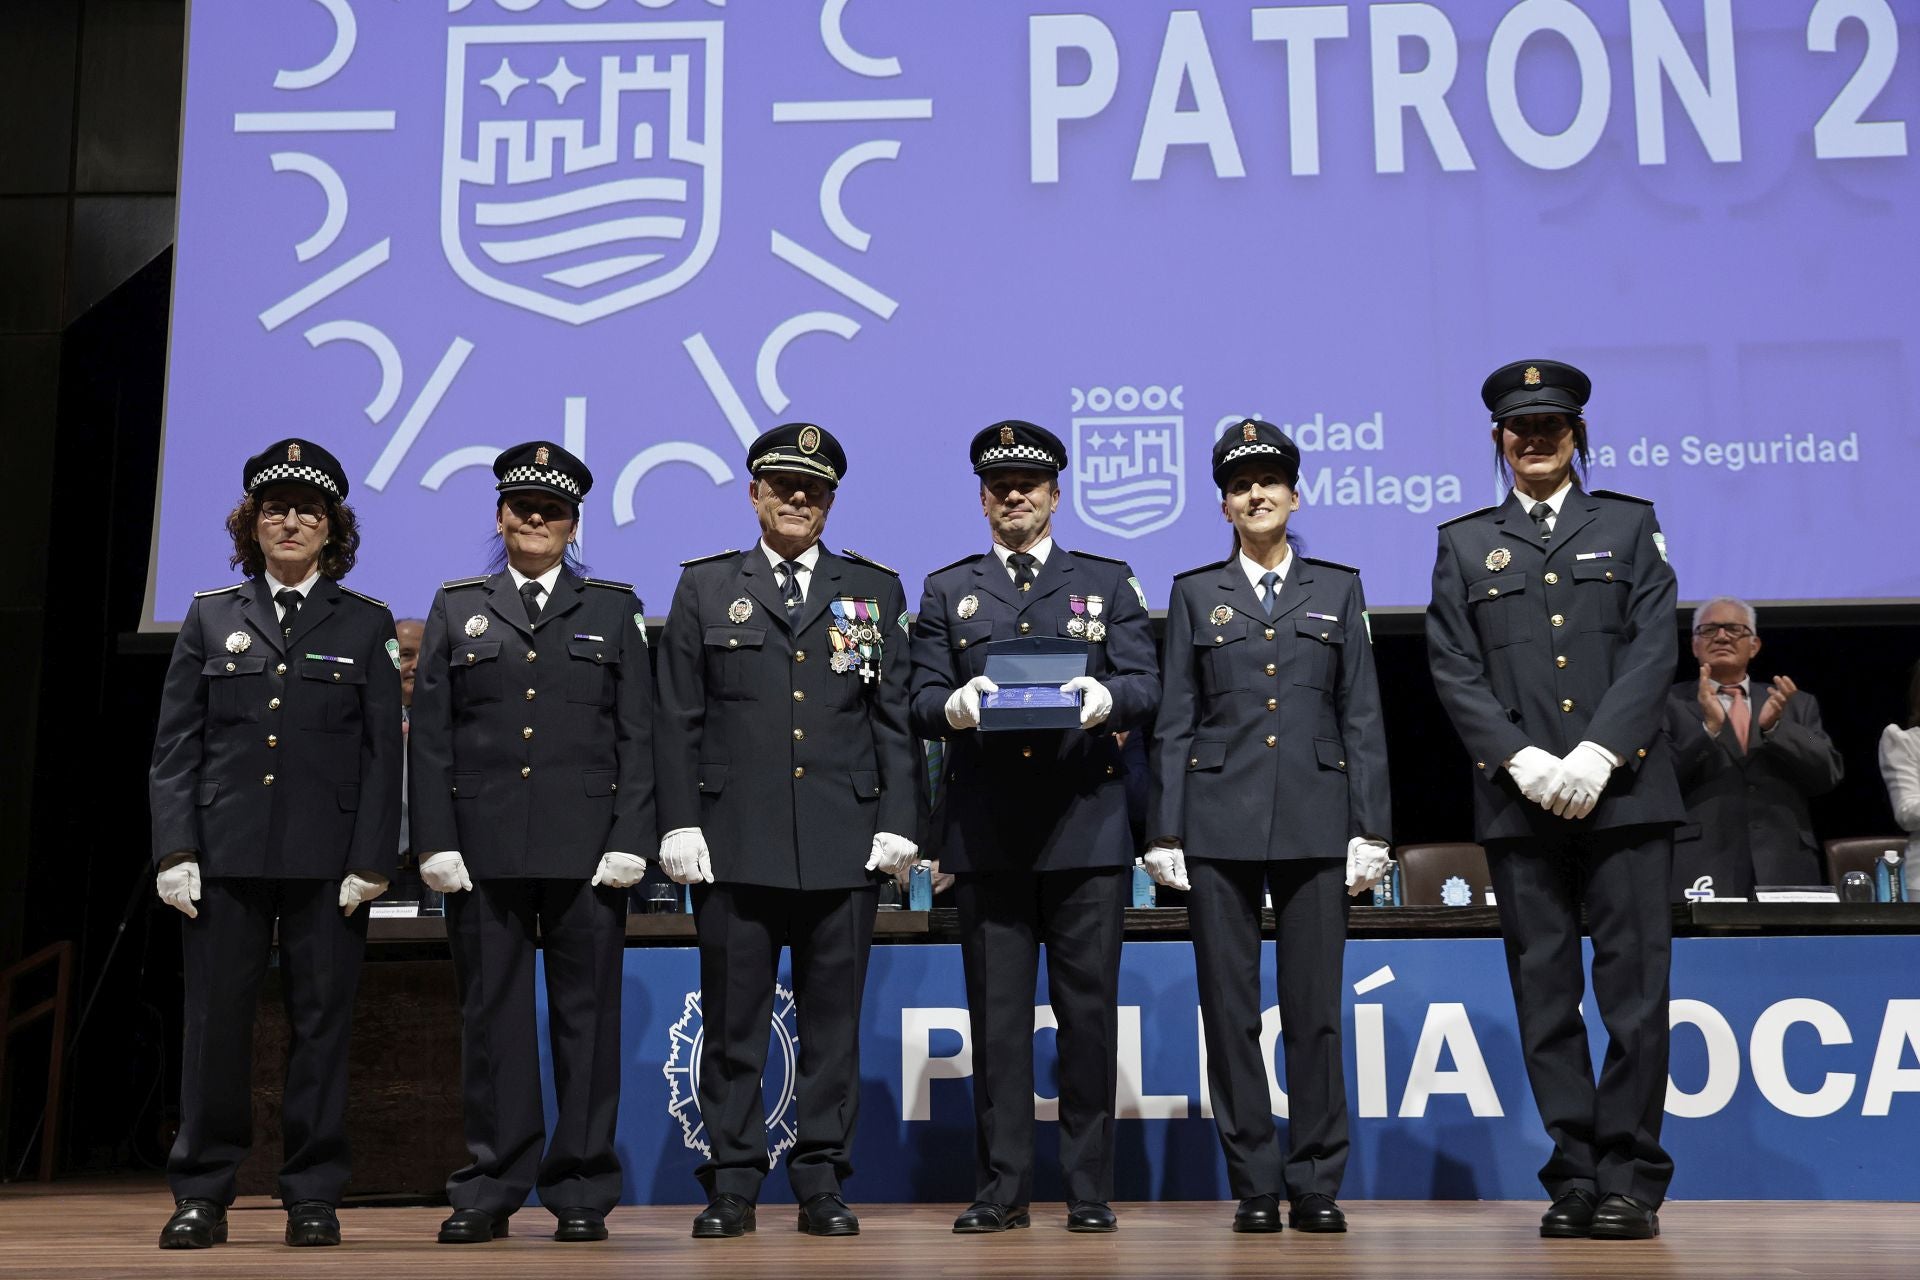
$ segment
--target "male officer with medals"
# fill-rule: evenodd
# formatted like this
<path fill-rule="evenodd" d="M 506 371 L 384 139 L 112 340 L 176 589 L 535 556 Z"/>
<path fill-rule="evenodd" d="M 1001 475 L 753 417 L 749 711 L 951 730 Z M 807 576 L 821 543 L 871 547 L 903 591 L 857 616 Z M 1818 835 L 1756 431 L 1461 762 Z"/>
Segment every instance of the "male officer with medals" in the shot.
<path fill-rule="evenodd" d="M 1033 1010 L 1040 945 L 1046 944 L 1052 1008 L 1058 1020 L 1060 1149 L 1072 1232 L 1111 1232 L 1118 967 L 1134 850 L 1116 733 L 1149 725 L 1161 691 L 1145 600 L 1126 563 L 1058 547 L 1050 534 L 1067 452 L 1051 431 L 1011 419 L 979 431 L 968 450 L 993 544 L 989 552 L 964 558 L 928 577 L 913 640 L 912 707 L 915 733 L 946 742 L 940 866 L 954 875 L 972 1032 L 976 1134 L 976 1200 L 954 1223 L 959 1234 L 1028 1227 L 1033 1174 Z M 982 701 L 999 690 L 984 673 L 987 643 L 1030 635 L 1072 639 L 1087 645 L 1087 671 L 1061 690 L 1079 697 L 1079 730 L 981 733 Z"/>
<path fill-rule="evenodd" d="M 661 732 L 657 738 L 662 867 L 674 881 L 691 885 L 699 947 L 704 1035 L 698 1069 L 698 1105 L 711 1148 L 697 1175 L 710 1200 L 691 1227 L 694 1238 L 736 1237 L 755 1229 L 757 1196 L 769 1167 L 762 1084 L 780 949 L 790 948 L 798 1024 L 797 1139 L 787 1158 L 801 1232 L 830 1236 L 856 1235 L 860 1227 L 843 1196 L 859 1102 L 858 1030 L 866 969 L 878 900 L 876 873 L 892 875 L 914 859 L 921 758 L 908 727 L 906 613 L 902 587 L 895 572 L 851 552 L 833 556 L 818 541 L 848 463 L 840 443 L 818 425 L 791 422 L 764 433 L 748 447 L 749 493 L 762 533 L 755 547 L 686 562 L 663 631 L 659 668 Z"/>
<path fill-rule="evenodd" d="M 350 1173 L 346 1133 L 348 1039 L 368 914 L 355 908 L 383 892 L 397 856 L 401 775 L 400 685 L 393 618 L 384 604 L 341 585 L 360 544 L 344 470 L 330 452 L 310 441 L 288 438 L 246 461 L 243 500 L 227 517 L 234 566 L 248 571 L 245 583 L 197 594 L 179 633 L 166 677 L 149 777 L 158 896 L 184 914 L 184 1003 L 180 1127 L 167 1166 L 177 1208 L 159 1238 L 161 1248 L 202 1248 L 226 1241 L 236 1174 L 251 1144 L 252 1021 L 276 930 L 291 1037 L 281 1118 L 285 1150 L 279 1180 L 289 1246 L 325 1246 L 341 1242 L 336 1209 Z"/>
<path fill-rule="evenodd" d="M 1547 1237 L 1646 1238 L 1658 1234 L 1657 1210 L 1673 1172 L 1672 1158 L 1658 1144 L 1667 1084 L 1670 918 L 1667 893 L 1673 830 L 1684 814 L 1663 717 L 1675 666 L 1675 579 L 1652 505 L 1644 499 L 1581 487 L 1587 453 L 1587 375 L 1561 362 L 1535 359 L 1506 365 L 1487 378 L 1481 395 L 1492 416 L 1495 459 L 1515 485 L 1507 501 L 1441 524 L 1426 634 L 1436 691 L 1474 761 L 1475 836 L 1488 850 L 1530 1082 L 1554 1151 L 1539 1175 L 1553 1201 L 1540 1226 Z M 1594 998 L 1611 1042 L 1596 1085 L 1581 1008 L 1583 905 L 1593 945 Z"/>

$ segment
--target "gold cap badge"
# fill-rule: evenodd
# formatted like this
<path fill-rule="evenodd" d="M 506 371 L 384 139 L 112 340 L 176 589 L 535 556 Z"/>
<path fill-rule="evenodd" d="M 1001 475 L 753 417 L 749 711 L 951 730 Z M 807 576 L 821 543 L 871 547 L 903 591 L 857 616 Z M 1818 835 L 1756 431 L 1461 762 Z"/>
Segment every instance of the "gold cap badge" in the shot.
<path fill-rule="evenodd" d="M 1523 381 L 1526 386 L 1537 386 L 1541 384 L 1542 378 L 1539 369 L 1530 365 L 1524 372 Z"/>
<path fill-rule="evenodd" d="M 811 455 L 819 449 L 821 440 L 820 433 L 816 427 L 808 425 L 798 433 L 797 444 L 803 454 Z"/>
<path fill-rule="evenodd" d="M 289 443 L 287 449 L 286 460 L 290 463 L 297 463 L 301 461 L 301 445 L 297 443 Z"/>
<path fill-rule="evenodd" d="M 999 433 L 999 444 L 1003 447 L 1012 447 L 1015 443 L 1014 429 L 1009 426 L 1001 426 Z"/>
<path fill-rule="evenodd" d="M 1255 424 L 1251 421 L 1243 422 L 1242 429 L 1242 434 L 1243 442 L 1251 443 L 1257 441 L 1257 430 Z"/>
<path fill-rule="evenodd" d="M 549 465 L 550 451 L 546 445 L 537 446 L 534 456 L 534 465 L 543 466 Z"/>

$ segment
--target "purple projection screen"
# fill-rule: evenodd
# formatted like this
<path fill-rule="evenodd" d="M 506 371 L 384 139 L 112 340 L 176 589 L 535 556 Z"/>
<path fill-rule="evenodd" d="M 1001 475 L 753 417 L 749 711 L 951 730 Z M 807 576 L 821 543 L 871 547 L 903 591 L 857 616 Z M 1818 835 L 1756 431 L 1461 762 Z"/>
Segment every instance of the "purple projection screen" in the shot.
<path fill-rule="evenodd" d="M 1656 499 L 1685 599 L 1729 592 L 1764 601 L 1920 598 L 1920 560 L 1884 535 L 1909 513 L 1920 446 L 1913 424 L 1920 180 L 1908 139 L 1920 94 L 1920 7 L 1905 0 L 1516 0 L 1299 4 L 1054 0 L 198 0 L 191 5 L 168 404 L 148 624 L 177 624 L 194 590 L 232 581 L 221 516 L 238 497 L 240 460 L 283 434 L 321 440 L 348 466 L 366 543 L 351 584 L 418 615 L 440 580 L 481 570 L 493 548 L 493 452 L 544 435 L 583 455 L 597 475 L 582 521 L 583 558 L 663 611 L 681 559 L 752 544 L 743 443 L 781 420 L 817 420 L 842 438 L 851 460 L 826 536 L 901 569 L 913 601 L 924 573 L 988 544 L 965 442 L 1002 416 L 1045 423 L 1070 445 L 1056 534 L 1063 545 L 1130 560 L 1157 608 L 1173 574 L 1224 555 L 1229 539 L 1206 461 L 1219 429 L 1248 413 L 1282 424 L 1304 449 L 1298 531 L 1311 553 L 1360 566 L 1377 607 L 1425 604 L 1437 522 L 1499 499 L 1479 382 L 1508 359 L 1557 356 L 1593 374 L 1594 485 Z"/>

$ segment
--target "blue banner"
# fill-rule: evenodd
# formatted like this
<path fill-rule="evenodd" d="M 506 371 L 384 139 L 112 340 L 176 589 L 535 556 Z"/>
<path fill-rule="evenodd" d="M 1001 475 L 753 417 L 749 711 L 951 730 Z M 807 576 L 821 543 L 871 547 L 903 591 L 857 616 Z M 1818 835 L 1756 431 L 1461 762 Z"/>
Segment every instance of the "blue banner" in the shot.
<path fill-rule="evenodd" d="M 1920 1199 L 1920 944 L 1910 937 L 1676 939 L 1673 970 L 1673 1044 L 1664 1139 L 1678 1166 L 1670 1194 L 1683 1199 Z M 1495 939 L 1351 941 L 1346 950 L 1345 1052 L 1354 1147 L 1342 1195 L 1352 1199 L 1536 1198 L 1548 1148 L 1526 1083 L 1502 948 Z M 861 1111 L 848 1196 L 856 1202 L 971 1200 L 971 1049 L 959 951 L 955 945 L 875 946 L 863 1013 Z M 1207 1093 L 1192 949 L 1188 943 L 1128 943 L 1121 968 L 1116 1194 L 1122 1200 L 1230 1198 Z M 691 1083 L 701 1029 L 697 953 L 689 948 L 628 949 L 623 1004 L 625 1059 L 619 1138 L 627 1203 L 698 1203 L 703 1197 L 693 1176 L 705 1138 Z M 766 1084 L 770 1146 L 781 1152 L 792 1139 L 795 1027 L 785 969 L 770 1038 Z M 1053 1015 L 1036 999 L 1038 1162 L 1035 1200 L 1062 1199 L 1055 1149 Z M 1262 972 L 1275 1115 L 1287 1114 L 1271 947 Z M 783 1168 L 766 1180 L 766 1201 L 791 1199 Z M 1605 1036 L 1588 1001 L 1596 1062 Z"/>

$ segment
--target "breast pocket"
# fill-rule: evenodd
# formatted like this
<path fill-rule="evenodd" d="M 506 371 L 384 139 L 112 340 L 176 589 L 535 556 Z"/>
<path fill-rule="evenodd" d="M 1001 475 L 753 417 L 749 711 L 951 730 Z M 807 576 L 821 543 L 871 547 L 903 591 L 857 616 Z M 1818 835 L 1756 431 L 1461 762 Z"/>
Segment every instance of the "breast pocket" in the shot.
<path fill-rule="evenodd" d="M 1333 688 L 1337 676 L 1344 637 L 1343 624 L 1333 621 L 1303 617 L 1295 621 L 1294 683 L 1326 690 Z"/>
<path fill-rule="evenodd" d="M 952 628 L 950 642 L 958 671 L 963 680 L 983 673 L 986 657 L 984 646 L 993 638 L 993 626 L 991 622 L 982 621 L 957 624 Z"/>
<path fill-rule="evenodd" d="M 614 702 L 614 680 L 612 660 L 616 656 L 610 644 L 604 641 L 573 640 L 568 643 L 569 660 L 568 701 L 609 707 Z"/>
<path fill-rule="evenodd" d="M 503 643 L 498 640 L 468 640 L 454 646 L 449 655 L 450 688 L 455 709 L 497 701 L 503 696 L 504 675 L 499 660 Z"/>
<path fill-rule="evenodd" d="M 366 669 L 357 663 L 331 662 L 314 658 L 300 658 L 297 665 L 298 684 L 289 689 L 292 721 L 298 727 L 325 732 L 344 732 L 356 729 L 361 725 L 361 701 L 366 681 Z"/>
<path fill-rule="evenodd" d="M 718 698 L 730 700 L 744 700 L 753 697 L 749 665 L 756 661 L 765 641 L 766 628 L 731 625 L 714 625 L 706 627 L 704 635 L 705 667 L 708 689 Z"/>
<path fill-rule="evenodd" d="M 1245 688 L 1248 682 L 1247 665 L 1252 659 L 1246 643 L 1246 632 L 1238 627 L 1232 629 L 1208 626 L 1195 631 L 1193 639 L 1197 662 L 1201 671 L 1203 693 L 1209 697 Z"/>
<path fill-rule="evenodd" d="M 1528 640 L 1530 636 L 1521 611 L 1527 607 L 1528 574 L 1520 573 L 1504 573 L 1469 583 L 1466 588 L 1466 603 L 1477 635 L 1485 649 L 1493 649 Z"/>
<path fill-rule="evenodd" d="M 1624 632 L 1632 584 L 1631 565 L 1607 561 L 1577 561 L 1573 567 L 1577 627 L 1580 631 Z"/>
<path fill-rule="evenodd" d="M 242 655 L 221 655 L 208 659 L 203 668 L 203 676 L 208 682 L 208 714 L 211 722 L 228 724 L 257 722 L 271 695 L 264 674 L 266 655 Z"/>

